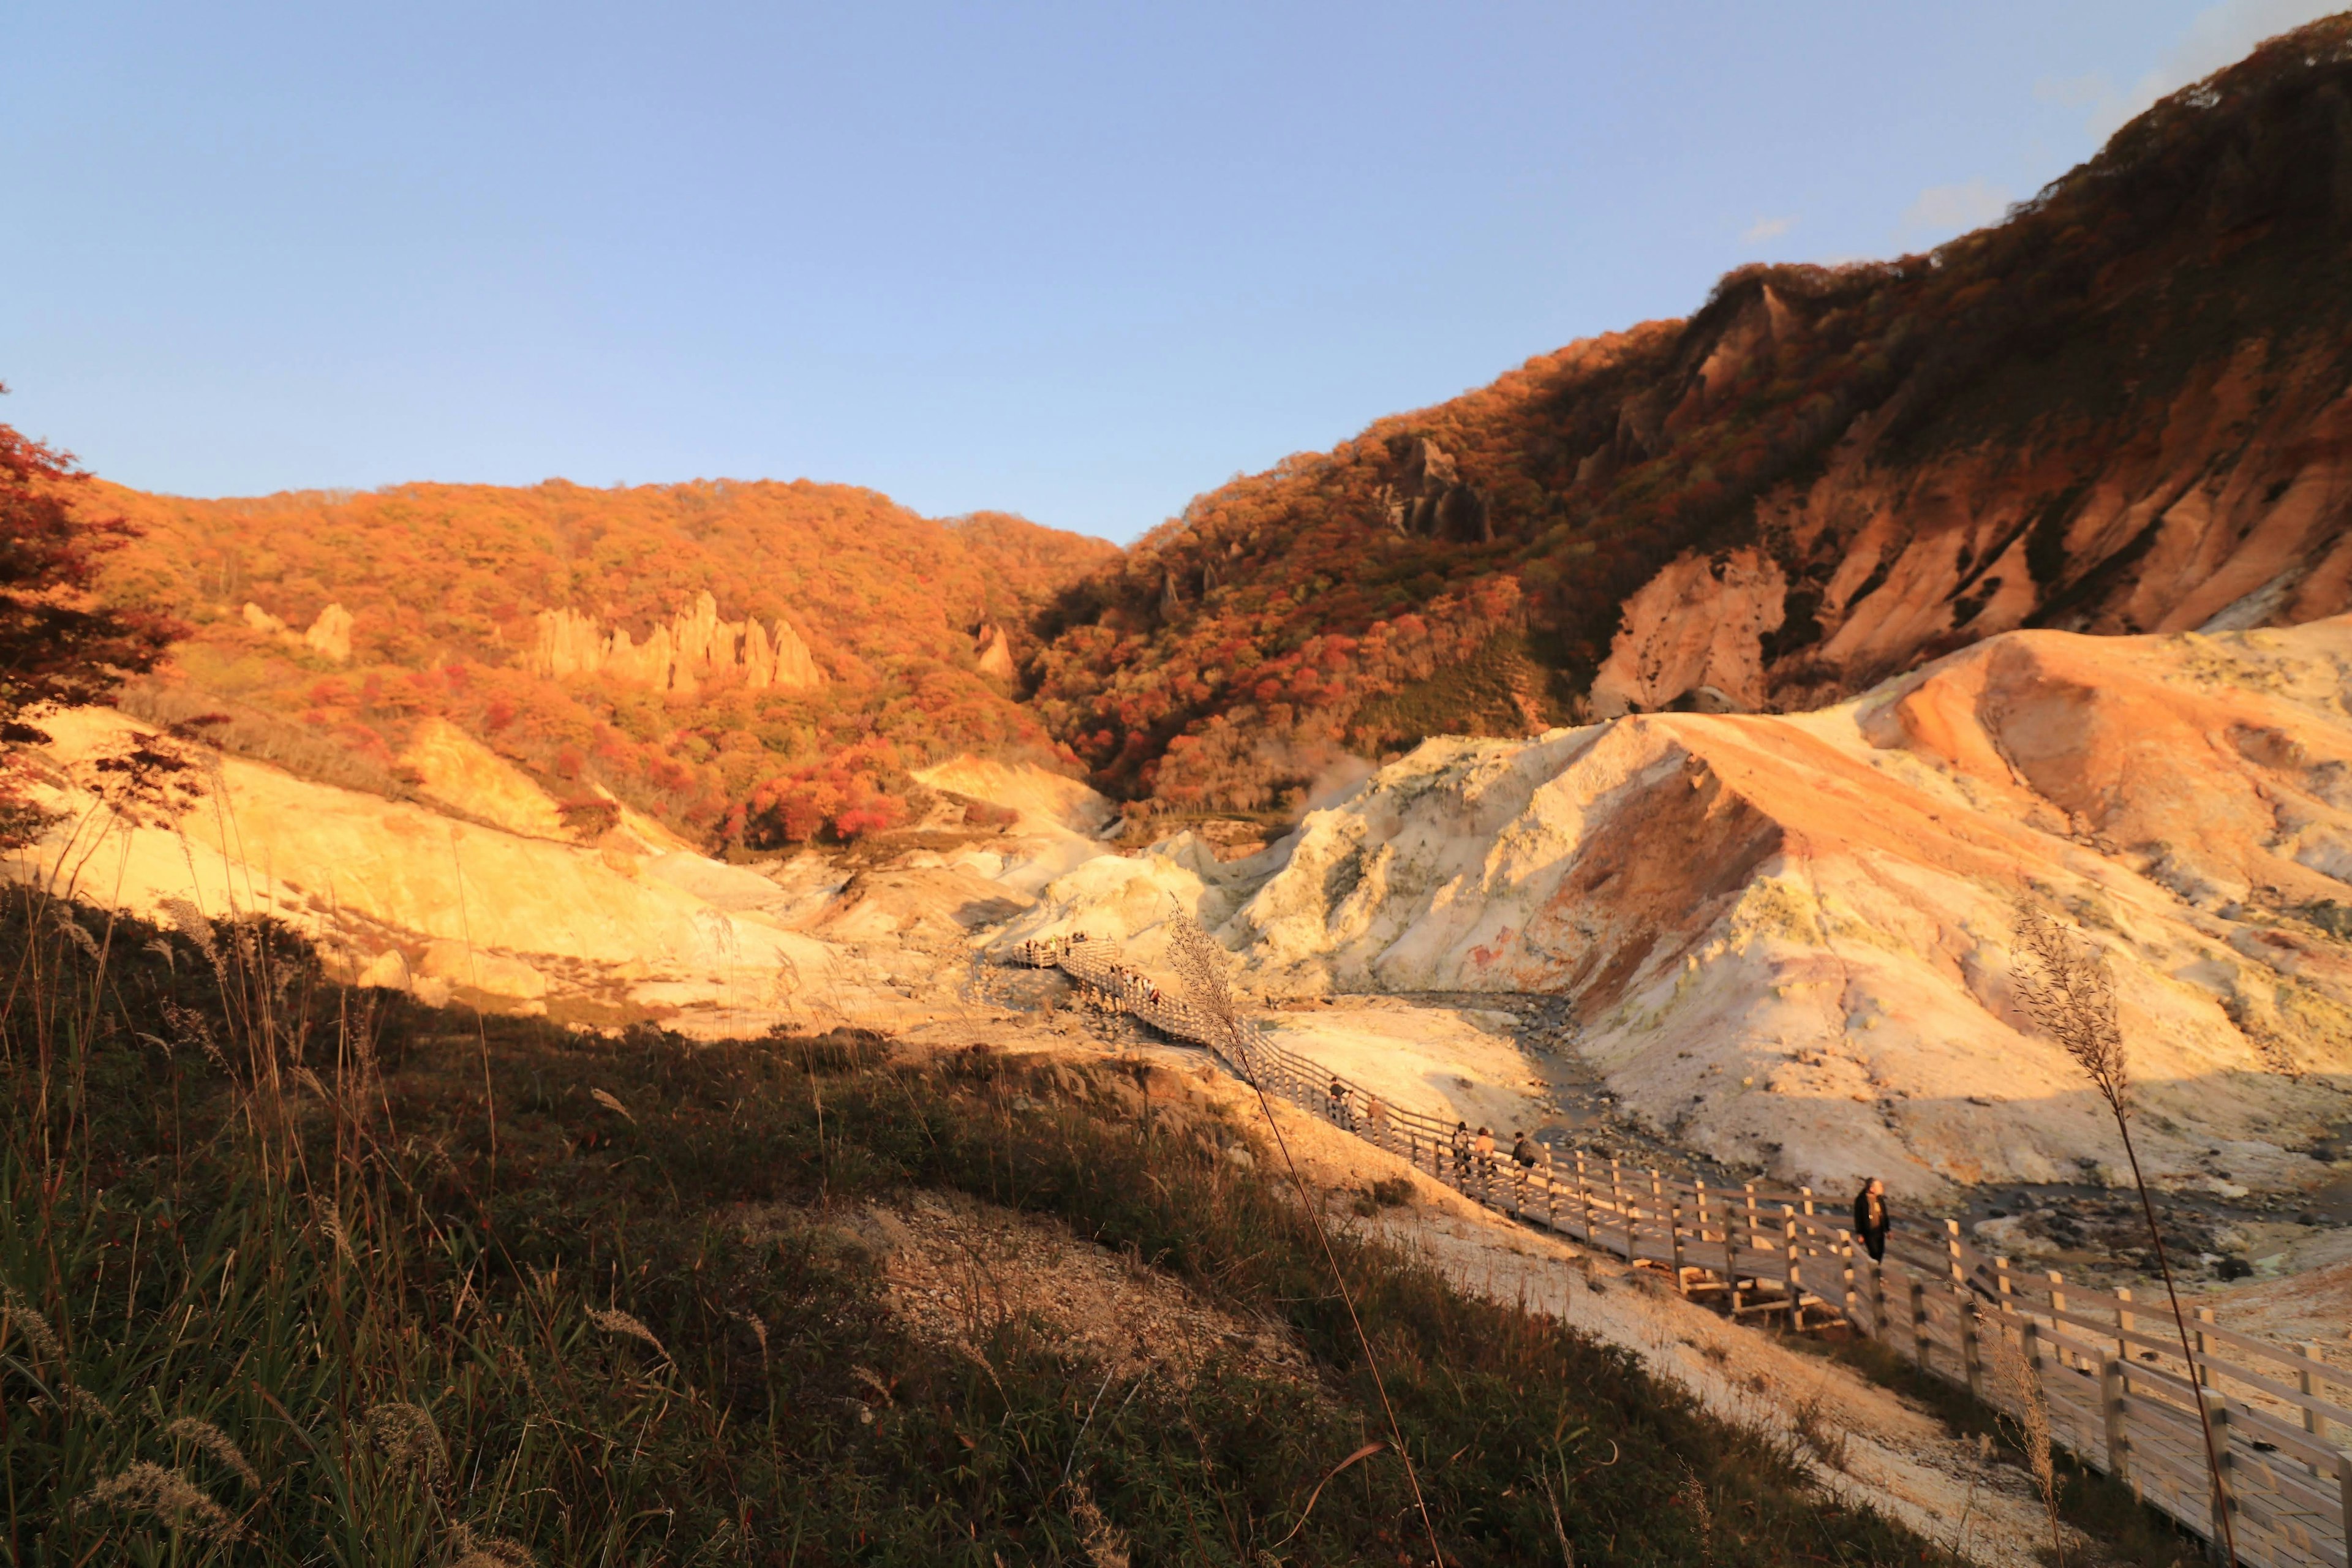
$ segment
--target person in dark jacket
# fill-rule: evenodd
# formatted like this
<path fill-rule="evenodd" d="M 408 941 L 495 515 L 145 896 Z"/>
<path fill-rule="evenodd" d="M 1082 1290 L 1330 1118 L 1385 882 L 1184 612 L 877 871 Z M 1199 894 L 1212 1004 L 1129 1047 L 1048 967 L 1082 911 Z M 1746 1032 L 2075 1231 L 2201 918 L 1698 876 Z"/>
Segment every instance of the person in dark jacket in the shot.
<path fill-rule="evenodd" d="M 1883 1180 L 1873 1176 L 1865 1181 L 1854 1203 L 1854 1233 L 1863 1241 L 1874 1263 L 1883 1261 L 1890 1221 Z"/>

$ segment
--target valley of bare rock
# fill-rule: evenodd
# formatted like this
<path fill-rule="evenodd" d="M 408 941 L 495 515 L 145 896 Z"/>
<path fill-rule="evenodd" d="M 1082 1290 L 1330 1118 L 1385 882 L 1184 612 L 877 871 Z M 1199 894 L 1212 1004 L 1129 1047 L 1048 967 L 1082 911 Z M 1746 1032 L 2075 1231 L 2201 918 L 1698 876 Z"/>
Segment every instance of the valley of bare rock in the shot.
<path fill-rule="evenodd" d="M 628 811 L 583 839 L 536 783 L 450 725 L 425 725 L 404 760 L 424 782 L 406 801 L 327 787 L 233 755 L 214 761 L 208 794 L 175 821 L 128 821 L 99 805 L 94 768 L 140 728 L 103 710 L 64 715 L 42 760 L 41 801 L 67 818 L 15 871 L 152 917 L 181 898 L 209 912 L 270 911 L 312 933 L 350 979 L 600 1027 L 652 1020 L 695 1037 L 849 1021 L 907 1033 L 1040 1032 L 1066 1045 L 1099 1031 L 1056 977 L 1014 965 L 1023 942 L 1083 931 L 1173 984 L 1167 943 L 1179 918 L 1208 927 L 1282 1042 L 1388 1096 L 1503 1130 L 1538 1127 L 1730 1173 L 1759 1172 L 1840 1194 L 1874 1173 L 1913 1207 L 1965 1214 L 2000 1250 L 2084 1268 L 2136 1245 L 2102 1208 L 2126 1174 L 2107 1113 L 2057 1047 L 2028 1029 L 2011 993 L 2009 940 L 2021 907 L 2052 910 L 2094 938 L 2116 965 L 2147 1163 L 2210 1264 L 2240 1258 L 2263 1279 L 2315 1269 L 2352 1290 L 2352 616 L 2287 629 L 2117 637 L 2024 630 L 1989 639 L 1832 708 L 1802 715 L 1642 713 L 1519 740 L 1433 738 L 1257 850 L 1231 859 L 1192 827 L 1139 846 L 1102 796 L 1040 768 L 965 758 L 921 773 L 937 804 L 909 829 L 848 848 L 730 864 Z"/>

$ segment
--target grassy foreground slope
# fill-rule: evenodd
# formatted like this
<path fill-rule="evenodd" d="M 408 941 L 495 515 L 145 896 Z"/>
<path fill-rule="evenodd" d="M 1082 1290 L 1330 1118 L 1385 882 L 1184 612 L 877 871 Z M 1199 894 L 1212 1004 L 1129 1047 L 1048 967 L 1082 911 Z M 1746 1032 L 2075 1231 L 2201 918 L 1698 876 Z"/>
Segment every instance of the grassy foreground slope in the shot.
<path fill-rule="evenodd" d="M 1394 1454 L 1379 1451 L 1318 1489 L 1342 1460 L 1389 1428 L 1307 1217 L 1278 1184 L 1226 1154 L 1244 1131 L 1181 1110 L 1140 1115 L 1117 1067 L 1040 1068 L 978 1047 L 921 1060 L 859 1034 L 693 1047 L 651 1033 L 612 1042 L 331 988 L 283 931 L 187 919 L 166 933 L 19 896 L 6 904 L 0 1278 L 8 1419 L 0 1425 L 0 1542 L 18 1563 L 1428 1563 L 1431 1554 Z M 1344 1237 L 1337 1242 L 1449 1563 L 1770 1563 L 1936 1562 L 1921 1542 L 1811 1490 L 1789 1456 L 1724 1426 L 1570 1327 L 1465 1298 L 1397 1255 Z M 1274 1322 L 1301 1355 L 1282 1366 L 1236 1349 L 1186 1371 L 1104 1363 L 1015 1315 L 963 1350 L 922 1336 L 889 1309 L 877 1263 L 834 1221 L 857 1205 L 929 1191 L 1051 1216 L 1227 1312 Z"/>

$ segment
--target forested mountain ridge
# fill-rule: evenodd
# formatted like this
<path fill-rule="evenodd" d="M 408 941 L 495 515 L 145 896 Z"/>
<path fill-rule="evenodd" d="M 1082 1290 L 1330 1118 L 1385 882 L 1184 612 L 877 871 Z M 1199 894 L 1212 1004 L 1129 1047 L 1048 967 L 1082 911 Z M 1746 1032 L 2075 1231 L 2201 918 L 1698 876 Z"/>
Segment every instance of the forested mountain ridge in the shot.
<path fill-rule="evenodd" d="M 1009 680 L 1034 609 L 1054 589 L 1115 551 L 1108 543 L 992 513 L 939 522 L 867 489 L 805 482 L 712 482 L 604 490 L 552 481 L 532 488 L 417 484 L 363 493 L 299 493 L 241 500 L 186 500 L 92 483 L 77 500 L 88 513 L 125 519 L 138 536 L 104 563 L 107 594 L 173 615 L 190 629 L 166 672 L 125 692 L 127 707 L 159 720 L 225 716 L 212 731 L 233 748 L 332 781 L 397 794 L 407 781 L 403 754 L 423 720 L 452 721 L 570 798 L 592 824 L 608 795 L 698 835 L 758 846 L 897 824 L 906 816 L 908 769 L 962 750 L 1061 757 Z M 576 654 L 583 640 L 671 648 L 658 681 L 642 658 L 584 668 Z M 764 679 L 751 658 L 754 636 L 769 656 Z"/>
<path fill-rule="evenodd" d="M 1044 614 L 1028 678 L 1039 712 L 1108 790 L 1160 808 L 1267 808 L 1295 800 L 1347 754 L 1375 755 L 1443 731 L 1507 733 L 1632 709 L 1811 707 L 1993 633 L 2028 625 L 2113 633 L 2302 620 L 2351 603 L 2352 290 L 2352 17 L 2336 16 L 2270 41 L 2240 63 L 2159 103 L 2004 221 L 1926 255 L 1852 267 L 1754 266 L 1727 275 L 1696 315 L 1571 345 L 1450 403 L 1380 421 L 1358 438 L 1231 483 L 1063 594 Z"/>

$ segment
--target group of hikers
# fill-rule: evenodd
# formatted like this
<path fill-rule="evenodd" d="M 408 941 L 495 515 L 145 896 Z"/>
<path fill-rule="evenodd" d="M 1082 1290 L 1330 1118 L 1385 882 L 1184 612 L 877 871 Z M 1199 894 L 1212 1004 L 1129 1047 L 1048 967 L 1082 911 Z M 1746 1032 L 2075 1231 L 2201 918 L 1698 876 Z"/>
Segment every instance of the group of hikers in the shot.
<path fill-rule="evenodd" d="M 1100 989 L 1107 996 L 1114 1012 L 1124 1013 L 1139 1005 L 1158 1005 L 1163 1001 L 1160 987 L 1146 974 L 1115 960 L 1108 963 Z M 1034 966 L 1055 966 L 1077 948 L 1089 943 L 1087 932 L 1077 931 L 1065 935 L 1027 941 L 1024 945 L 1024 958 Z"/>
<path fill-rule="evenodd" d="M 1326 1110 L 1328 1120 L 1347 1131 L 1361 1134 L 1383 1149 L 1393 1147 L 1390 1110 L 1382 1100 L 1334 1076 L 1327 1092 Z M 1458 1185 L 1491 1190 L 1498 1167 L 1496 1139 L 1490 1127 L 1480 1125 L 1474 1131 L 1466 1121 L 1458 1121 L 1448 1140 L 1446 1153 L 1451 1173 Z M 1854 1200 L 1853 1234 L 1874 1263 L 1883 1262 L 1892 1219 L 1882 1178 L 1865 1178 Z M 1540 1170 L 1548 1179 L 1553 1158 L 1552 1150 L 1537 1137 L 1514 1130 L 1508 1153 L 1515 1179 L 1524 1183 Z"/>
<path fill-rule="evenodd" d="M 1383 1149 L 1394 1146 L 1390 1109 L 1379 1097 L 1359 1089 L 1335 1075 L 1327 1091 L 1326 1112 L 1328 1120 L 1345 1131 L 1363 1135 Z M 1458 1121 L 1446 1149 L 1453 1175 L 1465 1184 L 1475 1178 L 1483 1184 L 1490 1184 L 1497 1168 L 1497 1141 L 1491 1128 L 1482 1125 L 1474 1131 L 1466 1121 Z M 1523 1177 L 1552 1163 L 1551 1150 L 1528 1132 L 1513 1131 L 1508 1158 Z"/>
<path fill-rule="evenodd" d="M 1465 1121 L 1458 1121 L 1449 1139 L 1449 1152 L 1456 1178 L 1466 1182 L 1475 1175 L 1482 1184 L 1491 1184 L 1496 1166 L 1496 1139 L 1491 1129 L 1481 1124 L 1474 1133 Z M 1523 1177 L 1550 1164 L 1552 1156 L 1549 1147 L 1523 1131 L 1514 1130 L 1508 1158 Z"/>
<path fill-rule="evenodd" d="M 1024 958 L 1034 966 L 1051 966 L 1077 947 L 1088 942 L 1087 932 L 1078 931 L 1068 934 L 1041 939 L 1032 938 L 1023 944 Z"/>

